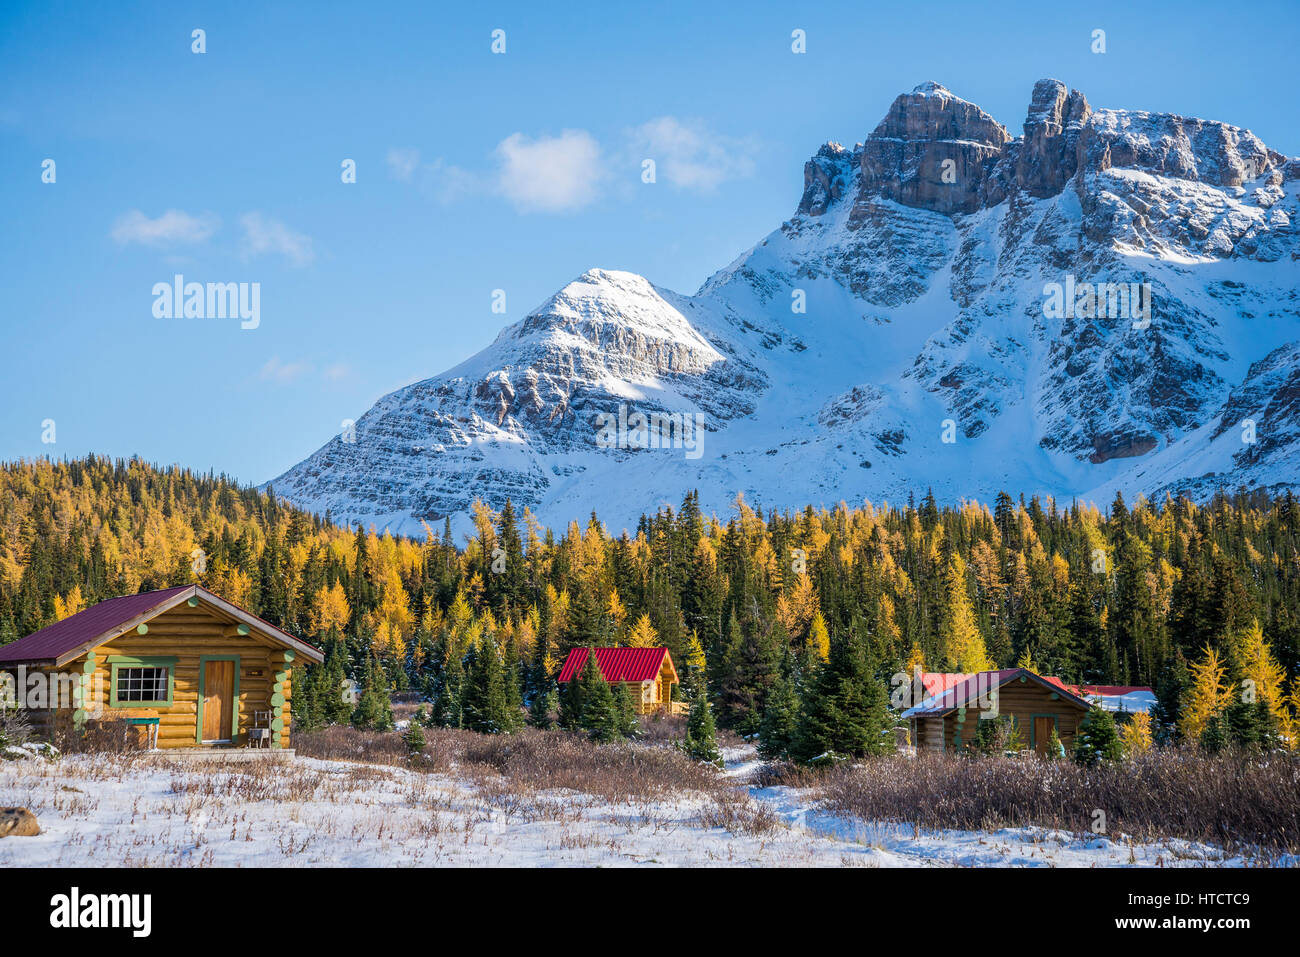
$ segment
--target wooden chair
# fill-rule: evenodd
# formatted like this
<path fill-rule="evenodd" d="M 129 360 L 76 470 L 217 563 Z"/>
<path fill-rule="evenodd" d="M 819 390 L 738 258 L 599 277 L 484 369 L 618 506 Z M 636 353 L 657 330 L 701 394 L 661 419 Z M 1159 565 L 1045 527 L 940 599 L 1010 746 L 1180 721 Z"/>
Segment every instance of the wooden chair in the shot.
<path fill-rule="evenodd" d="M 269 747 L 272 733 L 270 727 L 272 715 L 272 711 L 255 711 L 253 727 L 248 730 L 248 746 L 258 748 Z"/>

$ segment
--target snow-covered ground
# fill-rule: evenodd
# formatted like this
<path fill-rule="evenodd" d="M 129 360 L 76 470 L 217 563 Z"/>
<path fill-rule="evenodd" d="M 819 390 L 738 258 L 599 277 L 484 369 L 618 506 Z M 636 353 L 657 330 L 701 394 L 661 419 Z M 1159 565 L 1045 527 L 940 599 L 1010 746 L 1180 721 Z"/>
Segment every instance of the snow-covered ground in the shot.
<path fill-rule="evenodd" d="M 746 787 L 750 796 L 775 812 L 782 824 L 794 831 L 863 848 L 873 866 L 994 866 L 1011 867 L 1044 866 L 1083 867 L 1129 866 L 1142 867 L 1216 866 L 1241 867 L 1260 862 L 1240 857 L 1227 857 L 1219 848 L 1196 842 L 1181 840 L 1145 844 L 1093 835 L 1082 836 L 1057 829 L 1038 827 L 1005 828 L 993 832 L 964 830 L 926 830 L 907 824 L 865 821 L 823 809 L 804 789 L 780 786 L 767 788 L 747 785 L 761 765 L 751 747 L 723 749 L 727 775 Z M 1294 866 L 1300 862 L 1287 858 L 1270 863 Z"/>
<path fill-rule="evenodd" d="M 747 783 L 758 764 L 750 748 L 727 750 L 728 777 L 735 782 L 734 801 L 690 794 L 668 800 L 617 803 L 572 791 L 549 791 L 520 797 L 500 779 L 467 779 L 385 766 L 301 758 L 284 765 L 178 763 L 157 757 L 135 759 L 71 756 L 50 764 L 39 760 L 0 762 L 0 805 L 23 805 L 38 814 L 41 836 L 0 840 L 0 866 L 217 866 L 410 865 L 545 866 L 684 865 L 707 866 L 1239 866 L 1250 862 L 1187 841 L 1141 845 L 1038 828 L 928 832 L 905 825 L 867 824 L 820 810 L 808 792 L 788 787 L 758 788 Z"/>

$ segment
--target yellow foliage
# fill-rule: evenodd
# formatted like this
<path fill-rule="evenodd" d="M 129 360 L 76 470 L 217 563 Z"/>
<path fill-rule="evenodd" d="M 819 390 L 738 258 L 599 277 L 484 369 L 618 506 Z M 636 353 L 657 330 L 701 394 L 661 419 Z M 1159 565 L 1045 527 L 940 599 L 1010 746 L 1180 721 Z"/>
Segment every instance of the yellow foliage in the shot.
<path fill-rule="evenodd" d="M 323 636 L 329 633 L 331 629 L 336 629 L 342 634 L 351 618 L 351 609 L 344 589 L 338 581 L 333 586 L 321 588 L 317 593 L 310 617 L 310 624 L 315 635 Z"/>
<path fill-rule="evenodd" d="M 648 614 L 643 614 L 638 618 L 628 636 L 627 641 L 628 646 L 636 648 L 643 648 L 656 647 L 658 643 L 658 635 L 652 626 Z"/>
<path fill-rule="evenodd" d="M 819 609 L 813 617 L 808 634 L 808 644 L 819 658 L 823 661 L 827 661 L 829 657 L 830 643 L 827 625 Z"/>
<path fill-rule="evenodd" d="M 819 613 L 819 608 L 811 577 L 805 574 L 796 576 L 793 587 L 777 597 L 776 615 L 793 643 L 805 638 L 815 615 Z"/>
<path fill-rule="evenodd" d="M 1192 685 L 1184 705 L 1180 728 L 1184 736 L 1193 741 L 1198 740 L 1212 718 L 1222 713 L 1232 702 L 1232 691 L 1225 686 L 1226 669 L 1220 662 L 1217 652 L 1207 647 L 1204 658 L 1190 667 Z"/>
<path fill-rule="evenodd" d="M 914 641 L 907 661 L 905 665 L 905 672 L 910 678 L 918 671 L 923 673 L 927 671 L 924 653 L 919 644 Z"/>
<path fill-rule="evenodd" d="M 941 633 L 940 638 L 945 658 L 951 667 L 960 672 L 977 672 L 991 670 L 994 664 L 987 654 L 983 639 L 979 631 L 967 592 L 965 563 L 955 551 L 949 560 L 945 583 L 946 602 L 941 619 Z"/>
<path fill-rule="evenodd" d="M 61 597 L 56 594 L 54 598 L 55 617 L 57 621 L 61 621 L 83 610 L 84 606 L 80 585 L 75 585 L 66 597 Z"/>
<path fill-rule="evenodd" d="M 1150 715 L 1144 712 L 1140 712 L 1133 715 L 1129 722 L 1122 726 L 1120 733 L 1120 737 L 1126 756 L 1134 757 L 1147 751 L 1153 746 L 1153 739 Z"/>
<path fill-rule="evenodd" d="M 1253 691 L 1255 700 L 1264 703 L 1279 725 L 1284 725 L 1288 717 L 1284 697 L 1285 669 L 1274 657 L 1257 620 L 1253 619 L 1240 640 L 1240 653 L 1243 679 L 1251 683 L 1250 687 Z"/>
<path fill-rule="evenodd" d="M 606 605 L 605 612 L 613 624 L 616 633 L 620 633 L 627 618 L 628 613 L 618 594 L 617 589 L 612 589 Z"/>

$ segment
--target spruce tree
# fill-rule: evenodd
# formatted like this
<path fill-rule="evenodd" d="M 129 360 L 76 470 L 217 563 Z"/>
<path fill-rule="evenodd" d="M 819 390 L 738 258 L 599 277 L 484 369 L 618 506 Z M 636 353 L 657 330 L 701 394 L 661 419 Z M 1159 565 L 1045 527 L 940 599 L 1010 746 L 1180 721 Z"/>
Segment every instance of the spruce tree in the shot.
<path fill-rule="evenodd" d="M 335 629 L 326 641 L 326 660 L 321 667 L 323 672 L 318 676 L 317 699 L 319 704 L 321 721 L 325 724 L 342 724 L 350 721 L 354 705 L 344 697 L 344 684 L 347 678 L 345 663 L 347 655 L 344 643 Z"/>
<path fill-rule="evenodd" d="M 1216 713 L 1209 717 L 1205 723 L 1198 740 L 1201 748 L 1210 754 L 1219 754 L 1227 747 L 1229 740 L 1227 722 L 1222 713 Z"/>
<path fill-rule="evenodd" d="M 362 692 L 358 703 L 352 714 L 352 726 L 365 730 L 384 731 L 392 730 L 393 720 L 387 677 L 376 656 L 372 654 L 367 661 Z"/>
<path fill-rule="evenodd" d="M 407 748 L 409 757 L 414 761 L 419 760 L 422 756 L 426 743 L 426 739 L 420 724 L 413 720 L 409 725 L 403 737 L 404 742 Z"/>
<path fill-rule="evenodd" d="M 464 727 L 477 732 L 491 734 L 508 733 L 513 730 L 516 718 L 510 714 L 502 664 L 495 641 L 490 635 L 485 635 L 466 657 L 466 671 L 462 707 Z"/>
<path fill-rule="evenodd" d="M 1227 737 L 1234 746 L 1254 752 L 1267 752 L 1276 747 L 1279 741 L 1279 728 L 1267 702 L 1261 699 L 1253 702 L 1238 702 L 1228 707 L 1223 715 Z"/>
<path fill-rule="evenodd" d="M 559 708 L 559 699 L 555 689 L 555 682 L 547 672 L 543 662 L 533 669 L 530 679 L 531 697 L 528 707 L 528 722 L 534 727 L 544 730 L 548 730 L 555 726 L 553 715 Z"/>
<path fill-rule="evenodd" d="M 1155 739 L 1162 744 L 1175 742 L 1181 739 L 1179 724 L 1184 702 L 1191 685 L 1191 676 L 1181 649 L 1177 649 L 1162 669 L 1154 690 L 1156 701 L 1152 709 L 1152 716 L 1156 722 Z"/>
<path fill-rule="evenodd" d="M 724 725 L 744 736 L 755 734 L 761 722 L 765 701 L 771 686 L 776 678 L 779 664 L 779 650 L 772 644 L 769 631 L 753 622 L 728 651 L 718 688 L 719 716 Z"/>
<path fill-rule="evenodd" d="M 890 732 L 893 722 L 884 685 L 874 677 L 867 664 L 861 640 L 851 633 L 847 636 L 836 636 L 831 639 L 830 658 L 816 670 L 809 692 L 801 696 L 801 712 L 791 752 L 795 759 L 805 763 L 816 760 L 877 755 L 893 750 L 894 744 Z"/>
<path fill-rule="evenodd" d="M 294 693 L 293 708 L 293 720 L 294 730 L 299 733 L 318 729 L 323 723 L 321 704 L 319 697 L 320 678 L 324 671 L 324 665 L 307 665 Z"/>
<path fill-rule="evenodd" d="M 582 729 L 582 718 L 584 703 L 584 688 L 580 674 L 572 676 L 570 680 L 563 685 L 559 695 L 559 704 L 558 723 L 561 728 L 571 731 L 578 731 Z"/>
<path fill-rule="evenodd" d="M 594 678 L 584 681 L 582 710 L 580 722 L 581 727 L 595 742 L 610 743 L 621 739 L 623 724 L 619 705 L 613 691 L 596 667 L 593 655 L 589 662 Z"/>
<path fill-rule="evenodd" d="M 789 756 L 797 727 L 799 712 L 799 704 L 790 670 L 786 667 L 769 690 L 758 732 L 758 754 L 766 760 L 780 760 Z"/>
<path fill-rule="evenodd" d="M 622 683 L 617 693 L 617 699 L 619 718 L 619 735 L 629 739 L 633 739 L 640 736 L 640 725 L 636 697 L 631 683 Z"/>
<path fill-rule="evenodd" d="M 463 726 L 463 709 L 461 704 L 464 681 L 463 661 L 460 655 L 449 642 L 445 642 L 445 660 L 436 678 L 432 699 L 430 721 L 434 726 L 446 728 L 459 728 Z"/>
<path fill-rule="evenodd" d="M 622 738 L 623 722 L 620 706 L 614 692 L 604 678 L 598 666 L 594 648 L 590 648 L 581 671 L 569 684 L 575 686 L 562 701 L 562 722 L 567 721 L 575 723 L 577 728 L 585 732 L 594 740 L 601 743 L 611 743 Z"/>
<path fill-rule="evenodd" d="M 683 749 L 690 757 L 723 768 L 723 761 L 717 747 L 715 725 L 706 688 L 701 688 L 693 699 L 688 717 Z"/>
<path fill-rule="evenodd" d="M 1074 750 L 1074 760 L 1085 766 L 1092 766 L 1103 760 L 1116 761 L 1123 757 L 1123 749 L 1113 717 L 1107 710 L 1093 706 L 1085 716 L 1075 737 Z"/>
<path fill-rule="evenodd" d="M 503 671 L 505 706 L 503 710 L 503 731 L 511 734 L 524 726 L 524 706 L 523 695 L 524 673 L 512 638 L 507 641 L 503 658 Z"/>

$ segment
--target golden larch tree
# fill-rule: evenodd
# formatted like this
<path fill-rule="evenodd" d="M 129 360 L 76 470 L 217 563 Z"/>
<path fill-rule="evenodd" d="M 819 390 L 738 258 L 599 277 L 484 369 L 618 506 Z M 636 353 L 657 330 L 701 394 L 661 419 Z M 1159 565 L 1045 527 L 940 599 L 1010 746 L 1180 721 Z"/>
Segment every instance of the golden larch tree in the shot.
<path fill-rule="evenodd" d="M 337 629 L 340 634 L 346 629 L 351 617 L 351 609 L 342 584 L 336 581 L 332 586 L 318 589 L 310 615 L 310 624 L 315 635 L 322 636 L 329 633 L 331 629 Z"/>
<path fill-rule="evenodd" d="M 1126 756 L 1135 757 L 1149 750 L 1153 744 L 1153 736 L 1150 715 L 1144 712 L 1140 712 L 1133 715 L 1129 722 L 1122 726 L 1120 733 L 1120 737 Z"/>
<path fill-rule="evenodd" d="M 946 600 L 941 621 L 941 646 L 945 651 L 944 657 L 958 672 L 978 672 L 991 670 L 993 666 L 978 628 L 971 603 L 967 592 L 965 563 L 958 554 L 953 552 L 948 563 L 945 585 Z"/>
<path fill-rule="evenodd" d="M 647 614 L 642 614 L 637 620 L 627 636 L 627 645 L 636 648 L 645 648 L 656 647 L 658 640 L 658 635 L 653 627 Z"/>
<path fill-rule="evenodd" d="M 1187 739 L 1194 741 L 1198 740 L 1212 718 L 1222 713 L 1232 702 L 1232 690 L 1225 685 L 1226 669 L 1221 663 L 1217 652 L 1207 647 L 1203 659 L 1190 667 L 1192 682 L 1180 722 L 1180 730 Z"/>
<path fill-rule="evenodd" d="M 79 584 L 76 584 L 65 598 L 56 594 L 54 598 L 54 605 L 56 621 L 61 621 L 78 613 L 84 608 L 84 602 Z"/>

